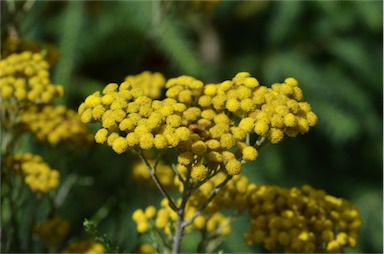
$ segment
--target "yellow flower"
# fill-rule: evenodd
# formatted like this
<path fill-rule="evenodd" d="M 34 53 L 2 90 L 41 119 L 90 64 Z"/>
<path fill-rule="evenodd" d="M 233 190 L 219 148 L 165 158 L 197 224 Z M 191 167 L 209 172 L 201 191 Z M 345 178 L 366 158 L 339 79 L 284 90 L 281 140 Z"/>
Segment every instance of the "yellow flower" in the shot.
<path fill-rule="evenodd" d="M 209 172 L 208 168 L 205 166 L 200 164 L 200 165 L 193 166 L 191 172 L 191 178 L 196 182 L 200 182 L 202 181 L 208 176 Z"/>
<path fill-rule="evenodd" d="M 225 166 L 225 168 L 226 170 L 229 175 L 236 175 L 240 174 L 242 165 L 241 164 L 240 162 L 235 159 L 230 159 Z"/>
<path fill-rule="evenodd" d="M 195 227 L 200 230 L 203 229 L 206 223 L 206 220 L 204 216 L 202 215 L 200 215 L 196 217 L 193 222 Z"/>
<path fill-rule="evenodd" d="M 156 249 L 150 244 L 141 244 L 138 249 L 137 252 L 138 253 L 156 253 Z"/>
<path fill-rule="evenodd" d="M 235 98 L 228 100 L 226 103 L 226 108 L 231 112 L 235 112 L 240 109 L 240 102 L 236 99 Z"/>
<path fill-rule="evenodd" d="M 253 89 L 259 86 L 259 83 L 257 79 L 252 77 L 248 77 L 244 79 L 244 85 L 249 88 Z"/>
<path fill-rule="evenodd" d="M 295 127 L 297 124 L 297 120 L 295 116 L 292 113 L 288 113 L 288 114 L 284 116 L 284 122 L 285 126 L 291 127 Z"/>
<path fill-rule="evenodd" d="M 113 141 L 112 148 L 116 153 L 120 154 L 126 151 L 128 147 L 128 141 L 125 139 L 127 138 L 119 137 Z"/>
<path fill-rule="evenodd" d="M 147 150 L 151 149 L 154 145 L 154 138 L 152 134 L 150 133 L 145 133 L 141 135 L 140 138 L 139 144 L 142 149 Z"/>
<path fill-rule="evenodd" d="M 258 156 L 258 152 L 257 151 L 254 147 L 250 146 L 246 147 L 242 150 L 242 158 L 247 161 L 251 161 L 255 160 Z"/>
<path fill-rule="evenodd" d="M 154 144 L 157 149 L 163 149 L 167 147 L 168 145 L 168 144 L 167 140 L 165 136 L 161 134 L 156 134 L 156 136 L 154 138 Z"/>
<path fill-rule="evenodd" d="M 203 141 L 199 140 L 192 144 L 191 149 L 194 154 L 201 155 L 205 153 L 207 149 L 207 145 Z"/>
<path fill-rule="evenodd" d="M 275 128 L 271 128 L 268 133 L 268 138 L 272 144 L 275 144 L 281 141 L 282 141 L 282 140 L 284 136 L 284 134 L 282 130 Z"/>
<path fill-rule="evenodd" d="M 180 127 L 175 130 L 175 134 L 179 137 L 180 140 L 184 141 L 188 140 L 191 136 L 191 132 L 188 128 L 184 127 Z"/>
<path fill-rule="evenodd" d="M 245 118 L 243 118 L 240 122 L 238 126 L 240 128 L 244 130 L 244 131 L 249 133 L 250 132 L 254 129 L 255 122 L 254 119 L 253 119 L 249 117 Z"/>
<path fill-rule="evenodd" d="M 269 127 L 266 121 L 258 121 L 255 123 L 255 127 L 254 129 L 255 133 L 261 136 L 265 136 L 268 132 L 269 131 Z"/>
<path fill-rule="evenodd" d="M 228 133 L 223 133 L 225 134 L 221 135 L 220 139 L 220 143 L 221 147 L 225 149 L 229 149 L 233 146 L 235 145 L 235 139 L 232 134 Z"/>

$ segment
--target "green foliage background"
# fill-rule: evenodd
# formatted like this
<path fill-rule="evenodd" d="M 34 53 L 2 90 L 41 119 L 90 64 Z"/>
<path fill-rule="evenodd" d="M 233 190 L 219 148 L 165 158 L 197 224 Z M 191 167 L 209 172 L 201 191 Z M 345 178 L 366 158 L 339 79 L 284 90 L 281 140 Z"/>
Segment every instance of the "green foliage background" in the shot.
<path fill-rule="evenodd" d="M 258 160 L 242 171 L 258 184 L 277 184 L 288 187 L 309 184 L 336 196 L 348 199 L 359 207 L 363 221 L 357 248 L 346 252 L 383 252 L 383 236 L 383 89 L 383 3 L 378 1 L 223 1 L 218 3 L 211 12 L 195 9 L 190 2 L 142 1 L 74 1 L 60 2 L 36 1 L 20 22 L 20 36 L 25 39 L 54 43 L 60 49 L 60 58 L 53 70 L 54 81 L 65 86 L 67 97 L 61 102 L 74 109 L 91 93 L 111 82 L 121 83 L 125 76 L 139 73 L 145 70 L 160 71 L 168 78 L 184 74 L 194 76 L 206 82 L 218 82 L 232 78 L 238 71 L 248 71 L 264 85 L 280 82 L 290 76 L 297 78 L 304 92 L 305 98 L 312 106 L 319 119 L 318 125 L 306 135 L 293 139 L 286 138 L 283 143 L 271 147 L 261 154 Z M 131 217 L 132 210 L 146 205 L 154 198 L 160 198 L 155 190 L 143 189 L 132 181 L 129 167 L 134 159 L 130 156 L 118 156 L 109 148 L 97 145 L 78 155 L 60 155 L 59 160 L 53 149 L 31 146 L 38 153 L 45 153 L 45 157 L 60 164 L 65 169 L 62 181 L 73 181 L 73 187 L 58 213 L 72 221 L 72 233 L 83 232 L 82 222 L 84 218 L 94 218 L 98 224 L 99 230 L 109 235 L 112 241 L 127 251 L 132 251 L 138 238 Z M 241 236 L 248 227 L 247 219 L 241 219 L 235 224 L 229 239 L 222 244 L 222 250 L 229 252 L 264 252 L 260 246 L 247 247 Z M 2 1 L 2 37 L 6 28 L 6 23 L 14 18 Z M 185 250 L 191 250 L 195 235 L 185 239 Z M 214 53 L 218 54 L 209 57 L 207 52 Z M 15 6 L 22 9 L 17 1 Z"/>

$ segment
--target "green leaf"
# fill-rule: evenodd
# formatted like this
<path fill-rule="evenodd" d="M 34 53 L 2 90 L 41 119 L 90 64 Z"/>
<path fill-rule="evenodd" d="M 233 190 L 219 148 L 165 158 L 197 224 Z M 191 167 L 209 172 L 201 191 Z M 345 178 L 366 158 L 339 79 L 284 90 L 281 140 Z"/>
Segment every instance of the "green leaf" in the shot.
<path fill-rule="evenodd" d="M 75 69 L 78 62 L 79 52 L 79 41 L 81 38 L 81 33 L 83 29 L 83 23 L 85 14 L 84 11 L 84 2 L 78 1 L 69 1 L 61 19 L 60 27 L 57 29 L 60 29 L 59 49 L 61 52 L 61 56 L 59 60 L 55 69 L 53 80 L 63 86 L 67 94 L 71 94 L 73 90 L 77 90 L 73 86 L 73 74 Z"/>
<path fill-rule="evenodd" d="M 296 31 L 297 23 L 300 17 L 301 11 L 302 11 L 303 3 L 296 1 L 282 1 L 275 5 L 276 10 L 273 13 L 268 30 L 268 36 L 267 41 L 273 45 L 280 44 L 284 43 L 284 42 L 292 33 Z"/>

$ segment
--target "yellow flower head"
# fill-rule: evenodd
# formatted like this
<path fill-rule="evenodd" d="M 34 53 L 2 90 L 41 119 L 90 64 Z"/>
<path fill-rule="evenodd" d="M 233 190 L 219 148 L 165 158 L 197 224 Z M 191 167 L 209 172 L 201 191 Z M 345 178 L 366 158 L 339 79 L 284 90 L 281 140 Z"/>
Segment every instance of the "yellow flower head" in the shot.
<path fill-rule="evenodd" d="M 242 166 L 240 162 L 239 161 L 235 159 L 230 159 L 225 166 L 225 168 L 228 174 L 231 175 L 236 175 L 240 174 Z"/>
<path fill-rule="evenodd" d="M 56 169 L 51 169 L 49 165 L 44 161 L 42 157 L 28 153 L 23 153 L 21 154 L 17 154 L 14 156 L 5 158 L 4 164 L 7 169 L 16 171 L 24 176 L 24 182 L 28 185 L 32 192 L 46 193 L 58 187 L 59 183 L 59 173 Z"/>
<path fill-rule="evenodd" d="M 202 181 L 208 176 L 209 172 L 208 168 L 205 166 L 200 164 L 200 165 L 193 166 L 191 172 L 191 178 L 196 182 L 200 182 Z"/>

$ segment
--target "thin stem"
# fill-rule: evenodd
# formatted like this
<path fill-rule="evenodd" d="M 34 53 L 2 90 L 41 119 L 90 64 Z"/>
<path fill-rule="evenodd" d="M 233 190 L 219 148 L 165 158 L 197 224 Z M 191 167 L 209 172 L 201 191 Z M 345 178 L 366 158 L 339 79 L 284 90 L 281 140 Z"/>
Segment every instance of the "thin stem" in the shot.
<path fill-rule="evenodd" d="M 248 146 L 250 143 L 250 133 L 247 133 L 246 136 L 246 141 L 245 141 Z"/>
<path fill-rule="evenodd" d="M 258 140 L 255 142 L 255 146 L 257 146 L 257 147 L 261 146 L 263 142 L 264 142 L 266 138 L 264 136 L 260 136 Z"/>
<path fill-rule="evenodd" d="M 149 171 L 153 180 L 163 196 L 166 198 L 167 198 L 170 208 L 177 212 L 178 210 L 178 208 L 171 197 L 170 196 L 166 191 L 160 182 L 155 173 L 155 169 L 151 166 L 143 154 L 139 149 L 136 150 L 136 152 L 140 158 L 144 163 Z"/>
<path fill-rule="evenodd" d="M 166 151 L 165 150 L 161 150 L 157 157 L 154 165 L 153 167 L 156 171 L 157 166 L 159 163 L 162 156 L 163 155 L 164 155 Z"/>
<path fill-rule="evenodd" d="M 203 203 L 198 211 L 190 218 L 186 221 L 184 222 L 182 226 L 184 227 L 191 223 L 197 216 L 199 216 L 208 205 L 224 187 L 228 181 L 232 179 L 232 177 L 231 175 L 227 175 L 226 179 L 221 183 L 217 186 L 211 194 L 209 198 Z"/>
<path fill-rule="evenodd" d="M 184 190 L 182 194 L 182 199 L 181 204 L 177 211 L 176 231 L 175 233 L 173 247 L 172 253 L 178 253 L 180 252 L 181 244 L 185 226 L 184 223 L 184 215 L 186 204 L 191 194 L 191 178 L 189 173 L 187 177 L 186 181 L 183 182 L 184 186 Z"/>
<path fill-rule="evenodd" d="M 171 167 L 173 171 L 178 177 L 180 181 L 180 182 L 184 183 L 185 181 L 185 180 L 181 175 L 177 168 L 176 164 L 174 162 L 173 164 L 172 162 Z"/>

